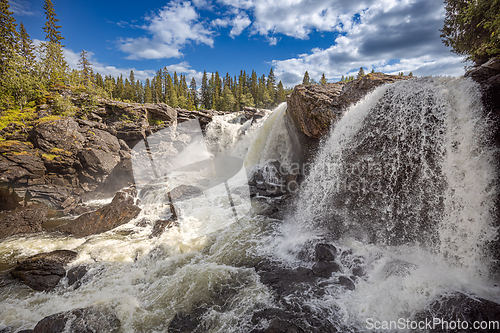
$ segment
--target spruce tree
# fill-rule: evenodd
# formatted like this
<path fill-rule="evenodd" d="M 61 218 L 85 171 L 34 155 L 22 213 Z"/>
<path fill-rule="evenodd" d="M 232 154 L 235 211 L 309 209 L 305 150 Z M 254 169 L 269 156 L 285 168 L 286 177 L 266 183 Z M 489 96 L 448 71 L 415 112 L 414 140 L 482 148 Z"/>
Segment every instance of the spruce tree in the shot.
<path fill-rule="evenodd" d="M 42 43 L 41 50 L 42 77 L 46 80 L 49 85 L 55 85 L 53 84 L 63 83 L 67 75 L 68 66 L 64 58 L 61 42 L 60 41 L 64 39 L 61 35 L 59 29 L 62 27 L 57 25 L 58 21 L 51 0 L 45 0 L 44 7 L 47 21 L 43 29 L 46 34 L 46 42 Z"/>
<path fill-rule="evenodd" d="M 364 75 L 365 77 L 365 73 L 363 67 L 360 67 L 360 68 L 357 75 L 357 79 L 361 79 Z"/>
<path fill-rule="evenodd" d="M 204 71 L 202 79 L 201 92 L 200 90 L 201 96 L 201 104 L 202 102 L 204 108 L 207 109 L 211 108 L 210 107 L 210 93 L 209 88 L 207 75 L 206 71 Z"/>
<path fill-rule="evenodd" d="M 306 71 L 303 78 L 302 84 L 305 85 L 309 85 L 311 82 L 308 71 Z"/>
<path fill-rule="evenodd" d="M 47 20 L 43 29 L 46 34 L 46 39 L 47 41 L 61 45 L 61 40 L 64 40 L 59 30 L 62 27 L 56 24 L 60 20 L 55 16 L 57 16 L 54 10 L 54 7 L 51 0 L 45 0 L 44 8 Z"/>
<path fill-rule="evenodd" d="M 19 43 L 19 54 L 23 57 L 24 61 L 24 67 L 28 69 L 32 69 L 35 64 L 36 57 L 35 56 L 35 47 L 30 37 L 24 27 L 23 23 L 21 21 L 19 36 L 20 36 Z"/>
<path fill-rule="evenodd" d="M 190 94 L 192 99 L 192 103 L 195 109 L 197 109 L 199 104 L 198 92 L 197 91 L 196 81 L 194 77 L 191 79 L 190 86 Z"/>
<path fill-rule="evenodd" d="M 152 91 L 150 83 L 150 80 L 147 78 L 145 82 L 144 93 L 144 103 L 152 103 L 153 100 L 152 95 Z"/>
<path fill-rule="evenodd" d="M 320 80 L 320 84 L 326 84 L 327 82 L 327 80 L 324 73 L 323 73 L 321 78 Z"/>
<path fill-rule="evenodd" d="M 4 74 L 7 69 L 7 65 L 10 61 L 17 50 L 16 50 L 18 35 L 16 29 L 17 25 L 13 16 L 13 12 L 9 11 L 10 6 L 7 0 L 0 0 L 0 80 L 5 80 Z"/>
<path fill-rule="evenodd" d="M 90 86 L 93 71 L 90 63 L 88 59 L 88 54 L 89 53 L 84 50 L 82 50 L 80 54 L 80 58 L 78 63 L 78 67 L 80 68 L 82 75 L 82 83 L 86 86 Z"/>

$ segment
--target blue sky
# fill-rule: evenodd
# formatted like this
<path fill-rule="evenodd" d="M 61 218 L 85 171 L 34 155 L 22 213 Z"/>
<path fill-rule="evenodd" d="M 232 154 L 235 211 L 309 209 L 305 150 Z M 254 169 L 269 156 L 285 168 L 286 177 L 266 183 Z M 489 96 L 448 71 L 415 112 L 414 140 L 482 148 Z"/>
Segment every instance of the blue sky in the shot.
<path fill-rule="evenodd" d="M 464 75 L 463 59 L 453 54 L 442 44 L 439 36 L 445 13 L 442 0 L 257 0 L 121 1 L 88 0 L 84 1 L 52 0 L 60 22 L 67 62 L 76 69 L 79 53 L 83 48 L 90 53 L 94 70 L 104 75 L 128 76 L 132 68 L 136 77 L 143 80 L 165 66 L 172 72 L 185 73 L 189 79 L 195 77 L 199 85 L 203 71 L 237 75 L 241 69 L 267 75 L 272 66 L 278 79 L 290 87 L 301 82 L 304 72 L 308 71 L 311 77 L 318 81 L 324 72 L 330 82 L 338 81 L 342 75 L 355 75 L 362 65 L 368 72 L 373 69 L 387 73 L 412 72 L 416 75 Z M 10 0 L 11 9 L 18 23 L 22 21 L 33 40 L 43 40 L 45 35 L 42 29 L 45 19 L 42 0 Z"/>

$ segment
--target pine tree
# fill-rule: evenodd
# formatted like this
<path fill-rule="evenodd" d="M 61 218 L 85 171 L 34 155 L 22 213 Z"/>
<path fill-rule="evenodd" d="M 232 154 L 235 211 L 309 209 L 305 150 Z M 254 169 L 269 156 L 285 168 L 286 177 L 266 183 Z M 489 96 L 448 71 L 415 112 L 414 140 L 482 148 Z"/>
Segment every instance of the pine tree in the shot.
<path fill-rule="evenodd" d="M 320 80 L 320 84 L 326 84 L 327 82 L 327 80 L 324 73 L 323 73 L 321 78 Z"/>
<path fill-rule="evenodd" d="M 150 80 L 147 78 L 145 82 L 144 93 L 144 103 L 152 103 L 153 99 L 152 96 L 152 90 L 150 84 Z"/>
<path fill-rule="evenodd" d="M 46 42 L 42 43 L 41 52 L 41 59 L 43 76 L 49 85 L 63 83 L 67 75 L 68 66 L 64 58 L 61 42 L 60 41 L 64 39 L 60 34 L 59 28 L 62 28 L 55 23 L 59 22 L 56 16 L 51 0 L 45 0 L 44 7 L 47 21 L 43 29 L 46 34 Z"/>
<path fill-rule="evenodd" d="M 190 86 L 190 94 L 192 99 L 192 103 L 195 109 L 197 109 L 199 104 L 198 92 L 197 91 L 196 81 L 194 77 L 191 79 Z"/>
<path fill-rule="evenodd" d="M 90 86 L 93 71 L 90 63 L 88 59 L 88 54 L 89 53 L 84 50 L 82 50 L 80 54 L 80 59 L 78 63 L 78 67 L 81 69 L 83 84 L 86 86 Z"/>
<path fill-rule="evenodd" d="M 44 8 L 46 16 L 47 21 L 43 29 L 46 34 L 46 40 L 50 42 L 58 44 L 62 46 L 60 41 L 65 39 L 61 35 L 59 29 L 62 27 L 57 25 L 57 23 L 60 20 L 56 18 L 56 14 L 51 0 L 45 0 Z"/>
<path fill-rule="evenodd" d="M 205 70 L 202 78 L 202 82 L 200 90 L 201 96 L 201 102 L 203 106 L 203 108 L 207 109 L 210 108 L 211 103 L 210 102 L 210 93 L 209 88 L 207 74 Z"/>
<path fill-rule="evenodd" d="M 281 81 L 279 81 L 277 91 L 277 103 L 281 103 L 286 101 L 286 93 L 284 89 L 283 85 Z"/>
<path fill-rule="evenodd" d="M 364 75 L 365 77 L 365 73 L 363 67 L 360 67 L 360 68 L 357 75 L 357 79 L 361 79 Z"/>
<path fill-rule="evenodd" d="M 23 57 L 24 61 L 24 67 L 28 69 L 32 69 L 35 64 L 36 57 L 35 56 L 35 47 L 30 37 L 24 27 L 23 23 L 21 21 L 19 36 L 20 36 L 19 43 L 19 54 Z"/>
<path fill-rule="evenodd" d="M 375 73 L 375 71 L 376 70 L 372 69 L 371 73 Z"/>
<path fill-rule="evenodd" d="M 306 71 L 303 78 L 302 84 L 305 85 L 309 85 L 311 83 L 308 71 Z"/>
<path fill-rule="evenodd" d="M 17 25 L 13 16 L 13 12 L 9 11 L 10 6 L 7 0 L 0 0 L 0 68 L 0 80 L 5 80 L 4 74 L 7 69 L 7 64 L 11 62 L 8 60 L 11 59 L 16 51 L 17 42 L 18 36 L 16 29 Z"/>
<path fill-rule="evenodd" d="M 257 74 L 253 69 L 252 72 L 251 77 L 249 81 L 250 88 L 250 92 L 254 101 L 255 104 L 257 104 L 258 98 L 258 90 L 259 92 L 258 85 L 258 79 Z"/>
<path fill-rule="evenodd" d="M 408 76 L 413 77 L 413 73 L 411 71 Z"/>

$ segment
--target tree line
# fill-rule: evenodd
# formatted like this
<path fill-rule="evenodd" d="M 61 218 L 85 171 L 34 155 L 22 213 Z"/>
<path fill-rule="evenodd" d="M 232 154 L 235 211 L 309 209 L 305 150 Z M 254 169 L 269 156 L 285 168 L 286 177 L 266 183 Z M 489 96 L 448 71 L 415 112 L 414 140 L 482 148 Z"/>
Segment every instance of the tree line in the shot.
<path fill-rule="evenodd" d="M 165 103 L 173 107 L 179 107 L 190 110 L 201 109 L 214 109 L 226 111 L 238 111 L 245 107 L 271 108 L 284 101 L 292 89 L 285 88 L 280 80 L 277 84 L 272 67 L 267 76 L 258 76 L 254 70 L 250 75 L 243 71 L 232 77 L 228 73 L 222 78 L 218 72 L 208 74 L 204 71 L 200 88 L 193 77 L 188 84 L 186 75 L 169 72 L 167 67 L 158 70 L 154 78 L 143 81 L 136 79 L 133 71 L 125 78 L 121 75 L 115 78 L 110 75 L 104 76 L 94 72 L 87 53 L 84 49 L 80 54 L 78 69 L 70 69 L 64 58 L 60 25 L 51 0 L 45 0 L 44 8 L 47 20 L 43 29 L 46 34 L 45 40 L 36 48 L 21 22 L 18 31 L 8 0 L 0 0 L 0 89 L 0 103 L 5 107 L 16 105 L 22 109 L 28 102 L 42 98 L 50 89 L 66 87 L 78 87 L 89 93 L 122 101 L 142 103 Z"/>
<path fill-rule="evenodd" d="M 245 107 L 271 108 L 286 100 L 286 96 L 292 90 L 284 87 L 280 80 L 277 85 L 272 67 L 267 77 L 263 75 L 259 77 L 254 70 L 249 76 L 245 71 L 240 71 L 240 75 L 232 77 L 228 73 L 222 78 L 218 72 L 208 74 L 204 71 L 199 88 L 194 77 L 190 81 L 188 86 L 186 75 L 182 74 L 178 75 L 175 71 L 171 74 L 166 66 L 158 71 L 153 79 L 145 79 L 144 83 L 136 79 L 133 71 L 131 71 L 129 77 L 124 79 L 122 74 L 116 79 L 110 75 L 103 78 L 100 74 L 95 74 L 94 83 L 106 91 L 111 98 L 126 101 L 144 103 L 165 103 L 173 107 L 180 107 L 188 110 L 203 109 L 213 109 L 225 111 L 238 111 Z"/>

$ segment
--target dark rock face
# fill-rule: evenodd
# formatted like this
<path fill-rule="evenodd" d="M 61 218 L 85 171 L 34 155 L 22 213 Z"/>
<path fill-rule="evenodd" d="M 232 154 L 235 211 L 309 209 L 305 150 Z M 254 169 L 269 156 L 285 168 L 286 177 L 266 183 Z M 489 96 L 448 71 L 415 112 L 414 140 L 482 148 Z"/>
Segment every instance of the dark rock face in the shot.
<path fill-rule="evenodd" d="M 74 220 L 57 228 L 58 231 L 71 234 L 76 237 L 84 237 L 89 235 L 101 233 L 115 228 L 130 221 L 140 213 L 141 209 L 134 204 L 134 198 L 131 194 L 121 191 L 117 192 L 111 203 L 95 211 L 83 214 Z"/>
<path fill-rule="evenodd" d="M 179 225 L 178 222 L 170 220 L 159 220 L 154 223 L 152 232 L 149 238 L 158 237 L 167 229 L 174 227 Z"/>
<path fill-rule="evenodd" d="M 497 321 L 500 317 L 500 304 L 496 303 L 480 298 L 468 296 L 458 292 L 450 295 L 442 295 L 428 305 L 425 310 L 415 315 L 415 320 L 428 320 L 432 322 L 434 318 L 439 318 L 443 321 L 451 322 L 464 321 L 468 322 L 468 328 L 472 331 L 472 323 L 477 321 L 482 322 Z M 432 332 L 449 332 L 454 330 L 442 325 L 437 325 Z M 478 329 L 474 332 L 492 332 L 498 330 L 498 326 L 484 329 Z"/>
<path fill-rule="evenodd" d="M 39 148 L 45 151 L 49 151 L 55 148 L 70 152 L 74 155 L 83 148 L 83 142 L 85 141 L 85 137 L 79 132 L 80 128 L 77 122 L 71 118 L 64 118 L 60 120 L 40 123 L 39 125 L 34 127 L 30 134 L 30 138 L 36 148 Z"/>
<path fill-rule="evenodd" d="M 66 275 L 64 265 L 76 258 L 77 254 L 76 252 L 67 250 L 58 250 L 47 253 L 43 253 L 18 261 L 16 266 L 10 273 L 12 277 L 20 279 L 31 288 L 38 291 L 50 291 L 57 285 L 60 279 Z"/>
<path fill-rule="evenodd" d="M 0 239 L 13 235 L 18 234 L 39 232 L 43 230 L 42 225 L 46 221 L 47 211 L 47 207 L 42 205 L 35 205 L 8 213 L 0 214 Z"/>
<path fill-rule="evenodd" d="M 37 323 L 32 333 L 60 333 L 67 332 L 66 327 L 69 327 L 69 331 L 73 333 L 115 332 L 117 332 L 120 327 L 120 321 L 113 313 L 94 307 L 90 307 L 86 308 L 82 308 L 56 314 L 46 317 Z"/>
<path fill-rule="evenodd" d="M 315 151 L 319 143 L 320 138 L 324 136 L 328 131 L 331 124 L 337 122 L 340 118 L 343 112 L 350 106 L 362 99 L 365 95 L 381 85 L 411 78 L 379 73 L 371 73 L 358 80 L 351 81 L 347 83 L 342 82 L 318 85 L 300 85 L 296 86 L 292 94 L 287 97 L 287 128 L 294 143 L 301 151 L 301 158 L 302 162 L 306 162 Z"/>
<path fill-rule="evenodd" d="M 78 288 L 80 286 L 82 278 L 85 276 L 88 271 L 87 267 L 84 265 L 80 265 L 69 269 L 66 275 L 66 276 L 68 280 L 68 285 L 70 286 L 75 285 L 75 288 Z"/>
<path fill-rule="evenodd" d="M 189 200 L 189 199 L 197 197 L 203 194 L 202 190 L 194 186 L 186 185 L 181 185 L 176 187 L 170 191 L 170 195 L 173 201 L 178 201 Z"/>

